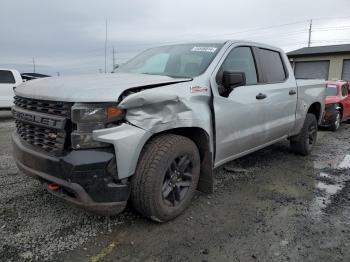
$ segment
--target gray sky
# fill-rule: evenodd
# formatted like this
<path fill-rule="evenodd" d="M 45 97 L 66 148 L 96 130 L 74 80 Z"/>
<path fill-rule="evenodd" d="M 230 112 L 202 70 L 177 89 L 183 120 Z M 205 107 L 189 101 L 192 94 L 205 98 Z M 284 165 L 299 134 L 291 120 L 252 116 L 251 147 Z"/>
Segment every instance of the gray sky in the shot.
<path fill-rule="evenodd" d="M 262 42 L 279 46 L 288 51 L 307 46 L 309 19 L 314 19 L 313 46 L 321 45 L 350 43 L 350 0 L 344 0 L 246 0 L 242 1 L 224 0 L 207 1 L 199 0 L 126 0 L 58 0 L 1 0 L 0 19 L 0 67 L 17 69 L 21 72 L 33 72 L 32 57 L 36 58 L 37 72 L 55 75 L 57 71 L 62 74 L 95 73 L 104 68 L 105 19 L 108 18 L 108 70 L 112 70 L 112 46 L 116 49 L 117 63 L 121 63 L 143 50 L 158 44 L 179 42 L 224 39 L 242 39 Z"/>

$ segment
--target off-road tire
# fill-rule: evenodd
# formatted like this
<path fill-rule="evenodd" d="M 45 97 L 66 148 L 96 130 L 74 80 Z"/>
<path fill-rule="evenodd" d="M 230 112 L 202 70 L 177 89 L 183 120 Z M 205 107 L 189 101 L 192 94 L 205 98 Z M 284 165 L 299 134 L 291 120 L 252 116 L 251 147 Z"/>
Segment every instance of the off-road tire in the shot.
<path fill-rule="evenodd" d="M 335 132 L 336 131 L 339 129 L 341 122 L 341 115 L 339 111 L 338 110 L 335 120 L 329 128 L 330 130 Z M 338 121 L 340 122 L 337 122 Z"/>
<path fill-rule="evenodd" d="M 309 112 L 306 116 L 303 127 L 301 131 L 298 135 L 295 136 L 290 138 L 290 144 L 292 151 L 298 154 L 303 155 L 305 156 L 310 154 L 313 148 L 313 147 L 317 140 L 317 131 L 318 125 L 317 120 L 314 114 L 309 114 Z M 313 135 L 312 142 L 310 137 L 311 133 L 310 131 L 312 127 L 314 132 Z"/>
<path fill-rule="evenodd" d="M 192 140 L 182 136 L 171 134 L 162 134 L 153 138 L 144 146 L 139 159 L 135 175 L 131 178 L 131 200 L 135 209 L 145 216 L 157 222 L 164 222 L 173 219 L 183 212 L 189 205 L 193 197 L 198 183 L 200 171 L 200 158 L 197 146 Z M 168 174 L 170 166 L 176 158 L 185 154 L 191 160 L 192 181 L 182 200 L 178 202 L 178 206 L 167 206 L 164 202 L 162 187 L 165 180 L 165 176 Z"/>

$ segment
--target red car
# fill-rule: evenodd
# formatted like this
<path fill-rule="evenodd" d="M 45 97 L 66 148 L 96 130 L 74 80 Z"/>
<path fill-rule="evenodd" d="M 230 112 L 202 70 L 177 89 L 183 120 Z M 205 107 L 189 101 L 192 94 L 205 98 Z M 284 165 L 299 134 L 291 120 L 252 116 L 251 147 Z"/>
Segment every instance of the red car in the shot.
<path fill-rule="evenodd" d="M 327 81 L 326 96 L 325 105 L 326 103 L 325 113 L 322 121 L 321 126 L 329 127 L 331 130 L 336 131 L 339 127 L 342 122 L 350 119 L 350 90 L 348 82 L 339 80 L 340 81 Z"/>

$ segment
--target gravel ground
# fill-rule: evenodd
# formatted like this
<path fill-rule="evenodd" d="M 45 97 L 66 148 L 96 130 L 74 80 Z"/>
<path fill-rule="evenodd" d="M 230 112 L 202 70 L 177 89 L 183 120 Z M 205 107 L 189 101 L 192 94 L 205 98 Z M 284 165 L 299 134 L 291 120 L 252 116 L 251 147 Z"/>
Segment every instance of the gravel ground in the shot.
<path fill-rule="evenodd" d="M 0 161 L 0 261 L 183 261 L 350 261 L 350 125 L 344 124 L 337 133 L 320 131 L 318 144 L 311 156 L 301 157 L 289 152 L 288 142 L 282 142 L 230 163 L 215 170 L 215 193 L 210 195 L 197 193 L 192 205 L 184 214 L 175 220 L 165 224 L 159 224 L 146 220 L 130 208 L 119 216 L 107 218 L 90 215 L 52 196 L 44 190 L 38 182 L 19 173 L 12 158 L 10 136 L 14 125 L 9 112 L 0 111 L 0 142 L 1 146 Z"/>

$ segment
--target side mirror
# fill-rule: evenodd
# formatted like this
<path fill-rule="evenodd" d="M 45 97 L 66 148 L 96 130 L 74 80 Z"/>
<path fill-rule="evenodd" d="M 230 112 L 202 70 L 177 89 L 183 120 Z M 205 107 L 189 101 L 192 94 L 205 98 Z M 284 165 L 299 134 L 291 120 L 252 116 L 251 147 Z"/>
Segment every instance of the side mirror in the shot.
<path fill-rule="evenodd" d="M 246 80 L 245 73 L 243 72 L 223 71 L 223 76 L 222 83 L 225 89 L 229 91 L 232 91 L 235 87 L 242 86 L 246 85 Z"/>

